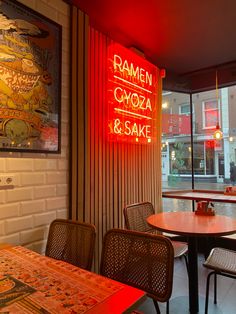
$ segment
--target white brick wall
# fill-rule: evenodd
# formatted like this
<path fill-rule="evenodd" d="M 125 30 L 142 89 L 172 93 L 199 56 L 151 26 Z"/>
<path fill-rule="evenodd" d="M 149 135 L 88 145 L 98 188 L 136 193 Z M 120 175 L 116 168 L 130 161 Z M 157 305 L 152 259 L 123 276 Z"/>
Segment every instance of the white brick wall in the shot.
<path fill-rule="evenodd" d="M 24 245 L 33 250 L 40 252 L 44 252 L 49 225 L 52 220 L 56 218 L 67 218 L 68 214 L 68 162 L 69 154 L 68 150 L 69 122 L 69 87 L 68 83 L 69 71 L 69 6 L 61 0 L 18 0 L 22 3 L 34 10 L 62 25 L 63 39 L 62 66 L 62 97 L 61 101 L 62 119 L 61 127 L 62 137 L 62 145 L 61 154 L 44 154 L 22 153 L 7 153 L 0 152 L 0 175 L 13 175 L 16 184 L 13 190 L 0 190 L 0 242 L 5 242 L 17 245 Z"/>

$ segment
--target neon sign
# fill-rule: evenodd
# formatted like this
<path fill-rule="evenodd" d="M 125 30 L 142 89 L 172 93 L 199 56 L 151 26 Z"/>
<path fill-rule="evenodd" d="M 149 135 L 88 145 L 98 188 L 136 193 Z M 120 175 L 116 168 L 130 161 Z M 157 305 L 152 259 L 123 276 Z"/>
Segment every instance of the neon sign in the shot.
<path fill-rule="evenodd" d="M 157 86 L 158 82 L 157 67 L 153 65 L 135 53 L 117 44 L 113 44 L 109 46 L 108 57 L 108 92 L 109 120 L 108 124 L 109 128 L 109 139 L 117 141 L 139 143 L 150 143 L 156 141 L 157 105 Z"/>

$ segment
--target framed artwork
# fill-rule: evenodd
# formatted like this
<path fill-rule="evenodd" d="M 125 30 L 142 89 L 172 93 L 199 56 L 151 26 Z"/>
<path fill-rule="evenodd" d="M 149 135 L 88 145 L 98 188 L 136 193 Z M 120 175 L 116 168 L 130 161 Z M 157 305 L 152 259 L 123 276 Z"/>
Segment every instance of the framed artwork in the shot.
<path fill-rule="evenodd" d="M 60 153 L 61 93 L 61 37 L 62 30 L 60 25 L 23 5 L 16 1 L 6 0 L 1 0 L 0 3 L 0 151 L 21 151 L 47 153 Z"/>

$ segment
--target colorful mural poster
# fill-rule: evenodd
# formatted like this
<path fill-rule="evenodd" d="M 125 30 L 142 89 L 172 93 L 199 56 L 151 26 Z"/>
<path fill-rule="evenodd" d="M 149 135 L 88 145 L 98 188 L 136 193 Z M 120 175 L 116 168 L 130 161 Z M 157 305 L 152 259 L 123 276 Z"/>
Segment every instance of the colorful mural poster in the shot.
<path fill-rule="evenodd" d="M 61 97 L 61 26 L 36 12 L 21 4 L 16 1 L 2 0 L 0 2 L 0 151 L 24 151 L 52 153 L 60 153 L 60 119 Z"/>

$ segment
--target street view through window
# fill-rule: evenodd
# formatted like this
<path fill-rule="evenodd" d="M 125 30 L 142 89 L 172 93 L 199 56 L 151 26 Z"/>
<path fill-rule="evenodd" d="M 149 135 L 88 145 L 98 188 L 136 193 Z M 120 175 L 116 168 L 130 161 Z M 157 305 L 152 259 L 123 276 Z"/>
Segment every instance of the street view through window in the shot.
<path fill-rule="evenodd" d="M 219 190 L 223 191 L 225 186 L 232 184 L 236 186 L 236 85 L 228 87 L 192 94 L 192 105 L 190 102 L 190 95 L 188 94 L 167 91 L 163 91 L 162 100 L 162 191 L 169 190 L 192 189 L 192 181 L 194 189 L 211 190 Z M 192 202 L 188 201 L 169 199 L 163 199 L 163 211 L 180 210 L 192 210 Z M 214 203 L 217 213 L 236 217 L 236 206 L 232 204 L 219 203 Z M 222 139 L 216 140 L 213 134 L 218 126 L 223 133 Z M 232 169 L 235 165 L 235 179 L 232 174 Z M 191 141 L 191 131 L 193 140 Z"/>

